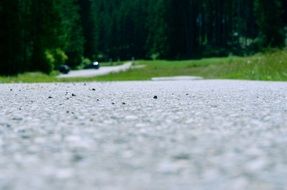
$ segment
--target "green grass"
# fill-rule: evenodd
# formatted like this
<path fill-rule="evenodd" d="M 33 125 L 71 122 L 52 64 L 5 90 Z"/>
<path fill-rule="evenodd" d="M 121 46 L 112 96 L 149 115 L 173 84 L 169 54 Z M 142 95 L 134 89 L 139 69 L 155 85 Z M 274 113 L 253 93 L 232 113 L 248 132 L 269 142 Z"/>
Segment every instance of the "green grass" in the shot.
<path fill-rule="evenodd" d="M 28 73 L 13 77 L 0 77 L 0 82 L 10 83 L 13 82 L 22 82 L 26 83 L 37 82 L 73 82 L 106 81 L 118 81 L 141 80 L 149 80 L 153 77 L 172 76 L 201 76 L 208 79 L 237 79 L 258 80 L 287 81 L 287 50 L 283 51 L 275 51 L 248 57 L 237 57 L 211 58 L 198 60 L 176 61 L 166 61 L 162 60 L 158 61 L 137 61 L 134 65 L 144 65 L 145 67 L 138 69 L 132 69 L 126 72 L 97 77 L 85 78 L 61 79 L 56 79 L 56 72 L 51 75 L 46 75 L 39 73 Z"/>
<path fill-rule="evenodd" d="M 142 69 L 131 70 L 127 72 L 98 77 L 97 80 L 103 81 L 128 80 L 148 80 L 153 77 L 170 76 L 178 76 L 182 75 L 189 76 L 201 76 L 207 79 L 235 79 L 258 80 L 283 81 L 287 81 L 287 51 L 275 51 L 264 54 L 259 54 L 248 57 L 237 57 L 215 58 L 197 60 L 181 61 L 138 61 L 136 65 L 145 65 L 146 67 Z"/>
<path fill-rule="evenodd" d="M 32 83 L 49 82 L 57 82 L 56 75 L 55 73 L 48 75 L 36 72 L 34 73 L 29 73 L 21 74 L 17 76 L 6 77 L 2 76 L 0 78 L 0 83 Z"/>

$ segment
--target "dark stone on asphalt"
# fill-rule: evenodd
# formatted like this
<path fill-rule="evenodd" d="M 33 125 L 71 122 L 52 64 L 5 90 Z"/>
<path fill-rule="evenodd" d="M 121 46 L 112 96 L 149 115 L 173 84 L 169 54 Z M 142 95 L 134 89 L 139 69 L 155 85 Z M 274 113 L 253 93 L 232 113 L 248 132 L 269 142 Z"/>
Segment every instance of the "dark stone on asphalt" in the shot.
<path fill-rule="evenodd" d="M 75 154 L 73 157 L 73 160 L 71 161 L 76 162 L 80 162 L 85 159 L 84 158 L 83 156 L 79 154 Z"/>

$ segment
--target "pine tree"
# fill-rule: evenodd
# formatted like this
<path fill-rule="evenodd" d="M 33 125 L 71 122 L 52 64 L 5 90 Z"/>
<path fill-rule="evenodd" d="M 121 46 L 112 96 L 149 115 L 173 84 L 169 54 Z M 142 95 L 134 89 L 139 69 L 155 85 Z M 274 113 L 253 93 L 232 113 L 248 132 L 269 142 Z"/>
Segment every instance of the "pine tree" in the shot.
<path fill-rule="evenodd" d="M 282 4 L 281 0 L 255 0 L 255 10 L 257 18 L 257 22 L 260 30 L 260 34 L 259 38 L 263 47 L 282 47 L 284 44 L 284 25 L 282 21 L 283 12 L 282 9 Z"/>
<path fill-rule="evenodd" d="M 24 1 L 18 0 L 11 1 L 9 0 L 2 0 L 0 3 L 0 19 L 1 17 L 0 24 L 1 29 L 0 32 L 0 75 L 7 75 L 16 74 L 20 72 L 26 71 L 28 66 L 30 52 L 29 47 L 29 42 L 27 39 L 27 18 L 29 14 L 29 10 L 30 2 L 29 0 Z"/>
<path fill-rule="evenodd" d="M 83 56 L 84 50 L 84 37 L 83 37 L 81 21 L 80 20 L 79 7 L 76 2 L 76 0 L 62 0 L 60 3 L 61 17 L 62 25 L 61 23 L 62 37 L 62 41 L 64 42 L 64 46 L 63 48 L 68 57 L 68 65 L 73 68 L 75 68 L 79 65 L 81 64 Z"/>
<path fill-rule="evenodd" d="M 92 9 L 93 7 L 93 1 L 91 0 L 77 0 L 77 4 L 79 5 L 80 19 L 82 25 L 81 25 L 84 38 L 84 55 L 89 58 L 92 58 L 96 52 L 95 42 L 95 30 L 93 14 L 94 14 Z"/>

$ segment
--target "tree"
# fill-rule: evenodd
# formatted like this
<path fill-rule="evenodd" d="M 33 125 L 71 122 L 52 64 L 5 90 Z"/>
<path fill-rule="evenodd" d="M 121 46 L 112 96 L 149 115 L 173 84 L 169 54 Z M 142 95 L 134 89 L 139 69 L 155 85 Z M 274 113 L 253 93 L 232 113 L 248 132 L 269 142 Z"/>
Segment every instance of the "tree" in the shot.
<path fill-rule="evenodd" d="M 150 0 L 148 6 L 148 15 L 146 23 L 147 31 L 146 47 L 147 51 L 147 56 L 150 57 L 154 59 L 159 58 L 163 58 L 167 57 L 169 49 L 168 42 L 167 33 L 168 35 L 168 26 L 166 22 L 167 18 L 167 11 L 166 7 L 167 5 L 165 0 L 158 0 L 156 1 Z"/>
<path fill-rule="evenodd" d="M 259 37 L 261 44 L 264 47 L 282 47 L 284 44 L 284 25 L 282 21 L 283 12 L 282 8 L 282 4 L 281 0 L 255 0 L 255 10 L 257 18 L 257 23 L 259 27 L 260 32 Z"/>
<path fill-rule="evenodd" d="M 30 1 L 28 0 L 25 1 L 17 0 L 12 1 L 8 0 L 2 0 L 0 3 L 0 19 L 1 17 L 0 23 L 1 27 L 0 34 L 0 75 L 7 75 L 16 74 L 27 70 L 30 57 L 30 45 L 28 40 L 27 27 L 28 29 L 27 20 L 29 15 L 30 7 Z"/>
<path fill-rule="evenodd" d="M 95 38 L 94 16 L 93 18 L 94 14 L 92 9 L 93 7 L 93 1 L 91 0 L 77 0 L 77 4 L 79 5 L 80 19 L 82 30 L 84 37 L 84 55 L 89 58 L 92 58 L 95 53 Z"/>
<path fill-rule="evenodd" d="M 62 51 L 64 47 L 63 34 L 61 22 L 60 3 L 61 0 L 42 0 L 40 1 L 36 0 L 32 0 L 32 6 L 31 29 L 31 33 L 33 53 L 32 56 L 31 69 L 37 71 L 41 71 L 45 73 L 49 73 L 53 70 L 55 65 L 59 60 L 64 62 L 65 56 Z"/>
<path fill-rule="evenodd" d="M 0 51 L 0 74 L 16 74 L 27 71 L 40 71 L 49 73 L 59 65 L 67 62 L 71 67 L 75 68 L 81 63 L 83 58 L 106 60 L 129 59 L 133 57 L 137 59 L 153 58 L 170 59 L 184 59 L 214 56 L 225 56 L 229 54 L 245 55 L 256 52 L 259 43 L 262 48 L 271 47 L 282 47 L 284 43 L 284 29 L 287 25 L 287 0 L 281 0 L 195 0 L 70 0 L 0 0 L 0 28 Z"/>
<path fill-rule="evenodd" d="M 76 0 L 62 0 L 60 5 L 61 15 L 61 19 L 62 40 L 64 43 L 64 48 L 63 48 L 68 57 L 68 65 L 73 68 L 75 68 L 80 64 L 81 64 L 84 52 L 84 40 L 82 28 L 79 11 L 79 7 L 76 2 Z"/>

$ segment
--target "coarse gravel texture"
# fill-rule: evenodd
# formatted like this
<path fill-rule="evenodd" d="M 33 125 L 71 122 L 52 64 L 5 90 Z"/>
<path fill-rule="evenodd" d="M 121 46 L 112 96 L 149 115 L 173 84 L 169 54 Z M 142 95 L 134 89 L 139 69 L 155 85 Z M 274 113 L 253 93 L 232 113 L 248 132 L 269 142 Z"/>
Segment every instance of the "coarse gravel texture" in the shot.
<path fill-rule="evenodd" d="M 128 82 L 100 83 L 12 84 L 0 84 L 0 190 L 7 190 L 171 190 L 191 190 L 195 189 L 206 190 L 214 189 L 219 190 L 283 190 L 287 189 L 287 83 L 213 80 L 200 81 Z"/>

